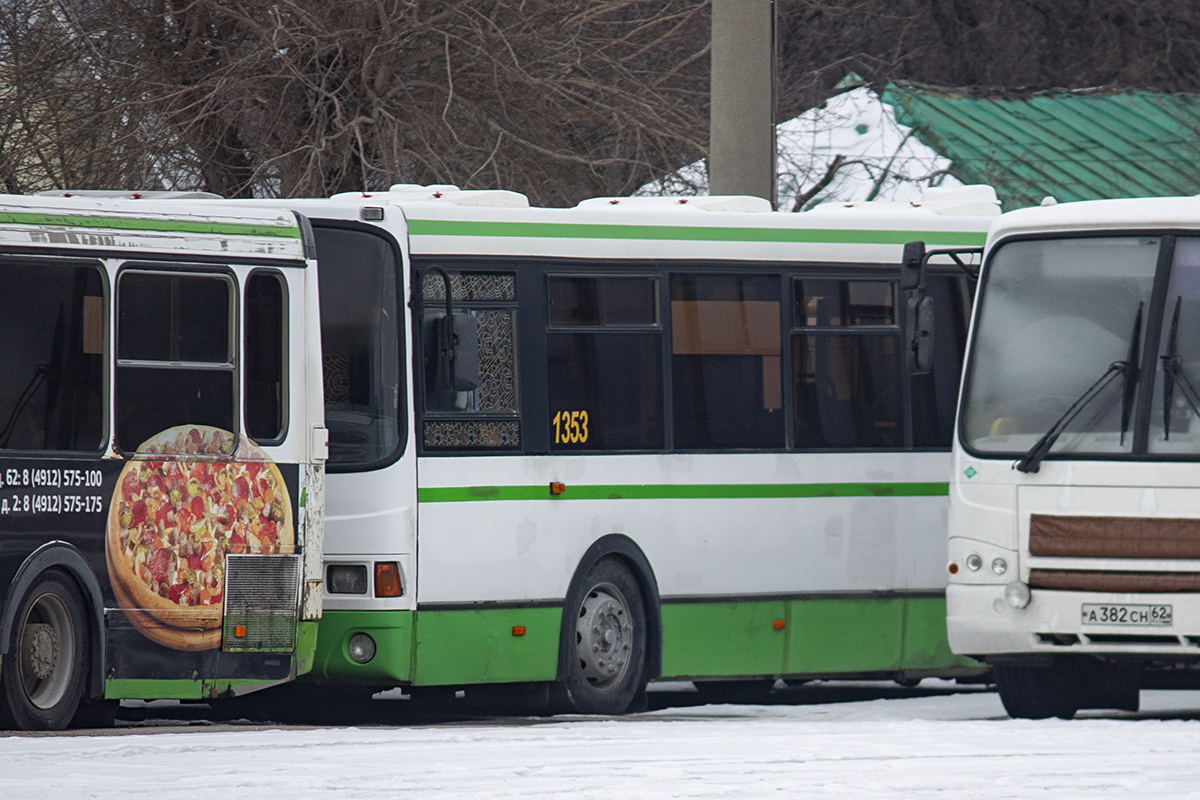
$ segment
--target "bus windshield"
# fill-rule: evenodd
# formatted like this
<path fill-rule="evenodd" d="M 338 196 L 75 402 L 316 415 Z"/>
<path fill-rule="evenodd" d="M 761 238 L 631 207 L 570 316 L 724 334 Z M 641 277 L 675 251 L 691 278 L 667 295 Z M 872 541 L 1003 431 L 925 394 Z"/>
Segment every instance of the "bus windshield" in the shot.
<path fill-rule="evenodd" d="M 970 361 L 987 368 L 969 368 L 964 387 L 961 423 L 962 440 L 968 449 L 987 455 L 1025 455 L 1060 422 L 1065 428 L 1052 447 L 1054 453 L 1108 455 L 1132 452 L 1133 438 L 1128 432 L 1129 384 L 1119 378 L 1107 382 L 1071 417 L 1072 406 L 1118 362 L 1128 362 L 1144 332 L 1140 330 L 1145 309 L 1149 309 L 1160 243 L 1158 237 L 1095 237 L 1013 241 L 997 247 L 982 276 L 981 297 Z"/>

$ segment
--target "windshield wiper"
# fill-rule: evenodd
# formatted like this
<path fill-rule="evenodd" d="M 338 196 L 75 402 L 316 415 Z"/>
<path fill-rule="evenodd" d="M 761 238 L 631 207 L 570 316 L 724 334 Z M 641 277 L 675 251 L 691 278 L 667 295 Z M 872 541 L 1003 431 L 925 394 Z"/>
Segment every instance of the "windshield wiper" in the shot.
<path fill-rule="evenodd" d="M 1132 412 L 1138 372 L 1137 357 L 1144 303 L 1139 303 L 1130 342 L 1129 356 L 1127 360 L 1113 362 L 1103 374 L 1078 398 L 1068 408 L 1022 458 L 1014 464 L 1014 468 L 1024 473 L 1037 473 L 1043 460 L 1061 435 L 1078 414 L 1107 387 L 1117 375 L 1125 375 L 1121 422 L 1121 444 Z"/>
<path fill-rule="evenodd" d="M 1136 393 L 1137 383 L 1140 371 L 1139 363 L 1140 359 L 1140 337 L 1144 306 L 1144 302 L 1139 302 L 1138 310 L 1135 317 L 1134 328 L 1124 370 L 1124 391 L 1122 401 L 1120 436 L 1119 442 L 1123 447 L 1125 434 L 1128 429 L 1131 418 Z"/>
<path fill-rule="evenodd" d="M 1168 337 L 1168 349 L 1165 355 L 1160 356 L 1164 375 L 1163 382 L 1164 440 L 1169 440 L 1171 411 L 1174 392 L 1177 382 L 1180 387 L 1183 395 L 1195 413 L 1200 417 L 1200 397 L 1182 368 L 1182 357 L 1177 354 L 1178 331 L 1182 296 L 1177 296 Z"/>

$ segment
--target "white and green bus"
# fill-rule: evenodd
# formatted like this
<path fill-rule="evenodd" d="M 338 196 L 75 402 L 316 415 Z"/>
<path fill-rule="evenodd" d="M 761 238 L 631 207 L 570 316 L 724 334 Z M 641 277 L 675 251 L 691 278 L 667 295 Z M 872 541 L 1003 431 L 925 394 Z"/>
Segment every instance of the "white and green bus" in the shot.
<path fill-rule="evenodd" d="M 122 198 L 0 196 L 0 579 L 0 727 L 50 729 L 110 722 L 118 699 L 206 699 L 232 697 L 292 680 L 312 667 L 321 605 L 324 461 L 327 449 L 321 387 L 318 285 L 311 232 L 304 219 L 286 208 L 236 209 L 160 196 Z"/>
<path fill-rule="evenodd" d="M 530 208 L 524 196 L 504 191 L 461 191 L 451 186 L 395 186 L 390 191 L 286 202 L 311 220 L 320 264 L 326 419 L 330 434 L 324 610 L 315 665 L 307 680 L 366 687 L 468 687 L 492 684 L 547 684 L 581 712 L 619 713 L 636 704 L 649 680 L 691 679 L 711 697 L 760 695 L 777 679 L 874 676 L 900 680 L 977 672 L 980 665 L 952 655 L 946 642 L 944 549 L 950 440 L 972 288 L 967 276 L 947 258 L 932 257 L 921 290 L 899 284 L 903 244 L 921 238 L 933 248 L 979 248 L 998 209 L 990 187 L 930 191 L 924 202 L 828 206 L 802 214 L 773 213 L 764 201 L 741 197 L 593 199 L 570 209 Z M 923 370 L 909 368 L 912 318 L 917 293 L 927 298 L 937 322 Z"/>

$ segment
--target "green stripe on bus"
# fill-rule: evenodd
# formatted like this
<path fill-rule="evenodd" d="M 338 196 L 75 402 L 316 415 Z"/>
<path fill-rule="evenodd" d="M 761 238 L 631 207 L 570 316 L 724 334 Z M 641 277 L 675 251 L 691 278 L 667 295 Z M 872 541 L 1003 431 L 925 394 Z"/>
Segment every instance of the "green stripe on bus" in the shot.
<path fill-rule="evenodd" d="M 149 220 L 145 219 L 88 215 L 55 215 L 13 212 L 0 212 L 0 224 L 40 225 L 44 226 L 136 231 L 284 238 L 298 239 L 302 236 L 297 225 L 263 225 L 239 223 L 197 222 L 174 220 Z"/>
<path fill-rule="evenodd" d="M 744 484 L 566 485 L 563 494 L 551 496 L 548 484 L 528 486 L 493 486 L 423 487 L 418 490 L 418 502 L 455 502 L 533 500 L 664 499 L 746 499 L 848 497 L 890 497 L 945 496 L 949 494 L 949 482 L 887 483 Z"/>
<path fill-rule="evenodd" d="M 941 246 L 983 246 L 986 233 L 970 231 L 935 231 L 722 227 L 562 223 L 523 223 L 482 221 L 416 220 L 408 221 L 409 234 L 419 236 L 509 237 L 540 238 L 674 240 L 791 243 L 839 243 L 901 245 L 917 239 Z"/>

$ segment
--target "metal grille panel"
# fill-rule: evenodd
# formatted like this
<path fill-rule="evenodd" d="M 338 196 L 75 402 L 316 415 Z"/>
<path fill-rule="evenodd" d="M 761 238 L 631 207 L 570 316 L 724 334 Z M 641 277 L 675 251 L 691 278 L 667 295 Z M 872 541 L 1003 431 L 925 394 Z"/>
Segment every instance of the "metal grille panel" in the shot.
<path fill-rule="evenodd" d="M 300 558 L 294 555 L 228 555 L 226 561 L 225 612 L 223 627 L 222 648 L 224 652 L 292 652 L 295 646 L 300 582 Z"/>

